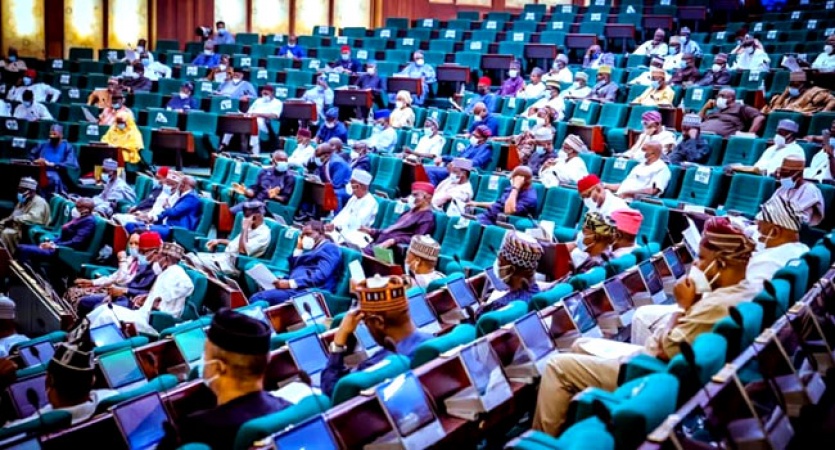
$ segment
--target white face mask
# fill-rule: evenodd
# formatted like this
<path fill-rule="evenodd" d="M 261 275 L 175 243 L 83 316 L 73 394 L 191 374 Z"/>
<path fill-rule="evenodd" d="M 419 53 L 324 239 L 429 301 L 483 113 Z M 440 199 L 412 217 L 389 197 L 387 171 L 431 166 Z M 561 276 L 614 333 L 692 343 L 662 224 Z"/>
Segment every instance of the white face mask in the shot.
<path fill-rule="evenodd" d="M 475 136 L 471 136 L 473 137 L 470 137 L 470 143 L 473 147 L 474 146 L 478 145 L 479 141 Z"/>
<path fill-rule="evenodd" d="M 460 175 L 456 174 L 451 174 L 450 173 L 449 178 L 452 183 L 458 184 L 460 181 Z"/>
<path fill-rule="evenodd" d="M 714 73 L 717 73 L 721 71 L 722 67 L 721 65 L 717 64 L 713 64 L 711 68 Z"/>
<path fill-rule="evenodd" d="M 220 363 L 218 360 L 209 360 L 204 362 L 200 369 L 202 381 L 205 386 L 211 390 L 212 385 L 219 377 L 219 375 L 215 375 L 206 379 L 205 374 L 206 373 L 205 369 L 207 365 Z"/>
<path fill-rule="evenodd" d="M 699 130 L 693 128 L 688 131 L 688 136 L 692 139 L 696 139 L 698 136 Z"/>
<path fill-rule="evenodd" d="M 824 51 L 827 55 L 831 55 L 833 52 L 833 46 L 828 44 L 824 46 Z"/>
<path fill-rule="evenodd" d="M 163 269 L 159 263 L 158 262 L 154 262 L 152 266 L 152 269 L 156 275 L 160 275 L 158 274 L 162 273 Z"/>
<path fill-rule="evenodd" d="M 534 117 L 535 124 L 538 126 L 543 126 L 545 123 L 545 119 L 541 117 L 536 117 L 535 119 Z"/>
<path fill-rule="evenodd" d="M 370 75 L 374 75 L 376 73 L 376 69 L 374 68 L 367 68 L 367 73 Z"/>
<path fill-rule="evenodd" d="M 415 199 L 413 195 L 410 195 L 407 199 L 407 201 L 406 202 L 409 208 L 409 209 L 413 209 L 415 206 Z"/>
<path fill-rule="evenodd" d="M 512 275 L 512 270 L 513 265 L 500 266 L 498 262 L 498 257 L 494 261 L 492 268 L 494 273 L 498 278 L 507 283 Z"/>
<path fill-rule="evenodd" d="M 695 286 L 697 294 L 704 294 L 712 291 L 712 283 L 718 278 L 719 274 L 716 274 L 712 280 L 708 280 L 706 273 L 713 265 L 714 263 L 712 262 L 708 265 L 707 270 L 703 271 L 695 265 L 692 265 L 688 276 Z"/>
<path fill-rule="evenodd" d="M 786 144 L 786 140 L 784 136 L 777 134 L 774 138 L 774 145 L 779 148 L 783 148 Z"/>
<path fill-rule="evenodd" d="M 396 101 L 396 108 L 398 109 L 402 109 L 404 106 L 405 105 L 403 101 Z"/>
<path fill-rule="evenodd" d="M 596 210 L 598 207 L 597 203 L 590 197 L 588 197 L 583 199 L 583 202 L 587 209 L 590 211 Z"/>
<path fill-rule="evenodd" d="M 301 245 L 303 250 L 311 250 L 315 245 L 315 241 L 312 237 L 308 236 L 304 236 L 301 241 Z"/>
<path fill-rule="evenodd" d="M 227 65 L 225 64 L 219 64 L 218 67 L 219 71 L 226 71 L 227 67 Z"/>
<path fill-rule="evenodd" d="M 510 78 L 514 78 L 518 75 L 518 71 L 516 70 L 510 70 L 508 73 L 508 74 Z"/>
<path fill-rule="evenodd" d="M 717 108 L 721 109 L 725 109 L 728 106 L 726 98 L 720 97 L 721 98 L 717 98 L 715 103 Z"/>
<path fill-rule="evenodd" d="M 179 96 L 182 99 L 187 99 L 189 95 L 187 93 L 181 92 L 180 91 Z"/>
<path fill-rule="evenodd" d="M 429 127 L 424 128 L 424 130 L 425 136 L 432 136 L 434 133 L 434 129 Z"/>
<path fill-rule="evenodd" d="M 210 56 L 213 54 L 213 50 L 208 49 L 204 49 L 204 54 Z"/>

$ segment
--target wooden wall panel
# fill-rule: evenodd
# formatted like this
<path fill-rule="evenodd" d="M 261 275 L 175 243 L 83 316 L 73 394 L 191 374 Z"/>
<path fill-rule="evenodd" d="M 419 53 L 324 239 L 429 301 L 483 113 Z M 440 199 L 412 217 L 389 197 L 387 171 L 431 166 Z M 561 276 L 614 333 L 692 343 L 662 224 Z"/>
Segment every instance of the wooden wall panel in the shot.
<path fill-rule="evenodd" d="M 197 26 L 214 26 L 214 0 L 156 0 L 156 39 L 177 39 L 182 43 L 197 40 L 194 31 Z"/>

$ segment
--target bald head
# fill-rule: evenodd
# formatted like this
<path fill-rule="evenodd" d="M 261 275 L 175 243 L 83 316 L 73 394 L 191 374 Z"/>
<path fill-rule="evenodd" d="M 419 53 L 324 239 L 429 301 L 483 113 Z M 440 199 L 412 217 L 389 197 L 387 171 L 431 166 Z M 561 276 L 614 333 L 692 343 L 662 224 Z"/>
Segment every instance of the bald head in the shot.
<path fill-rule="evenodd" d="M 339 152 L 341 151 L 343 147 L 343 143 L 341 139 L 335 137 L 328 140 L 327 143 L 329 145 L 333 148 L 335 152 Z"/>
<path fill-rule="evenodd" d="M 196 185 L 196 180 L 191 176 L 187 175 L 183 177 L 181 184 L 181 193 L 184 193 L 189 191 L 193 189 Z"/>
<path fill-rule="evenodd" d="M 655 141 L 648 141 L 642 146 L 642 150 L 643 150 L 646 156 L 646 160 L 647 164 L 651 163 L 659 159 L 662 151 L 662 146 L 659 142 Z"/>
<path fill-rule="evenodd" d="M 473 107 L 473 114 L 476 116 L 480 116 L 487 112 L 487 108 L 485 103 L 481 102 L 477 102 Z"/>

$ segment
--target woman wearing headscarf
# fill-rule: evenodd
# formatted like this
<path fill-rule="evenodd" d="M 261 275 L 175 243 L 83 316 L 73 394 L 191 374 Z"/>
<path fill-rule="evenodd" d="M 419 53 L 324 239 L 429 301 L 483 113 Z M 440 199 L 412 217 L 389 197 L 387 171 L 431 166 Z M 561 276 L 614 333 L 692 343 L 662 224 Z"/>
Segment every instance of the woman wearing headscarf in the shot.
<path fill-rule="evenodd" d="M 121 149 L 124 162 L 135 164 L 140 162 L 140 151 L 144 149 L 144 144 L 142 136 L 131 115 L 118 113 L 114 123 L 102 138 L 102 142 L 117 148 Z"/>
<path fill-rule="evenodd" d="M 389 122 L 392 127 L 396 129 L 407 127 L 413 127 L 415 122 L 415 114 L 411 106 L 412 102 L 411 94 L 408 91 L 402 90 L 396 94 L 396 105 L 390 115 Z"/>

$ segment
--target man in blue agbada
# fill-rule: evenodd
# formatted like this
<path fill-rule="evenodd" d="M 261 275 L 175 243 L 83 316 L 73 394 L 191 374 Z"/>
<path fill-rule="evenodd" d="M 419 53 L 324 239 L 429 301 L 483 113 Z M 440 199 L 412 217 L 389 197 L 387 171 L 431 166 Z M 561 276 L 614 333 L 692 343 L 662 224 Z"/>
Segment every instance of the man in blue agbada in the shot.
<path fill-rule="evenodd" d="M 48 181 L 48 185 L 43 190 L 44 198 L 49 199 L 53 193 L 64 193 L 66 190 L 61 178 L 59 171 L 60 169 L 69 170 L 67 169 L 77 170 L 79 167 L 73 146 L 63 138 L 63 126 L 57 124 L 53 124 L 50 129 L 48 141 L 40 144 L 32 150 L 30 157 L 35 163 L 46 166 L 46 173 Z"/>

